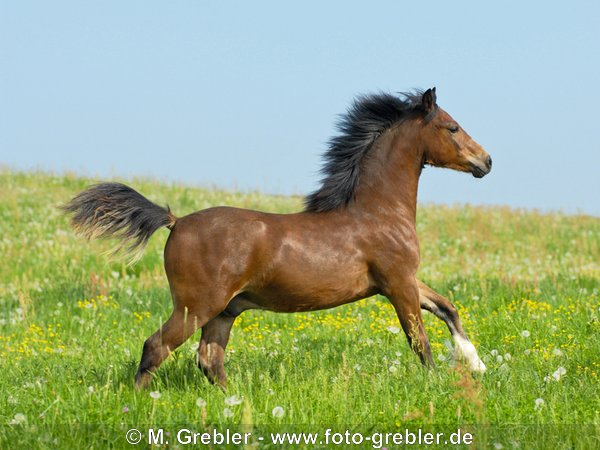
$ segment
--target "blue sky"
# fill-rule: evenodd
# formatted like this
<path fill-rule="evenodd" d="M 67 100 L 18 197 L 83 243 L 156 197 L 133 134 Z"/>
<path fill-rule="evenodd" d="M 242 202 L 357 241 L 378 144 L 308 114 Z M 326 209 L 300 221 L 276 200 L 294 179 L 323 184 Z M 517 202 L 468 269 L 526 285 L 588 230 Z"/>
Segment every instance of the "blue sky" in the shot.
<path fill-rule="evenodd" d="M 178 1 L 30 2 L 0 2 L 0 163 L 20 169 L 69 170 L 96 177 L 141 175 L 205 186 L 260 190 L 276 193 L 307 193 L 317 186 L 322 155 L 338 114 L 343 113 L 355 95 L 382 90 L 391 92 L 437 86 L 438 102 L 494 157 L 494 171 L 480 181 L 464 174 L 428 167 L 421 179 L 420 202 L 506 205 L 600 215 L 599 73 L 600 67 L 600 2 L 237 2 Z"/>

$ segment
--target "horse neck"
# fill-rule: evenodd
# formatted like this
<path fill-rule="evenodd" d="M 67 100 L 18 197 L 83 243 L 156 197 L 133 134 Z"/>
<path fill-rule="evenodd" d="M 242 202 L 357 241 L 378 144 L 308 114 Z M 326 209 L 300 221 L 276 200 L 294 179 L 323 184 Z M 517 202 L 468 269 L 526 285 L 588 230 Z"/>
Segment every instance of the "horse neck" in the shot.
<path fill-rule="evenodd" d="M 416 221 L 416 211 L 418 183 L 422 168 L 422 150 L 419 144 L 419 134 L 414 123 L 407 121 L 389 130 L 378 138 L 361 168 L 361 173 L 359 183 L 355 192 L 355 200 L 351 206 L 360 213 L 371 212 L 377 215 L 385 215 L 409 220 L 413 225 Z"/>

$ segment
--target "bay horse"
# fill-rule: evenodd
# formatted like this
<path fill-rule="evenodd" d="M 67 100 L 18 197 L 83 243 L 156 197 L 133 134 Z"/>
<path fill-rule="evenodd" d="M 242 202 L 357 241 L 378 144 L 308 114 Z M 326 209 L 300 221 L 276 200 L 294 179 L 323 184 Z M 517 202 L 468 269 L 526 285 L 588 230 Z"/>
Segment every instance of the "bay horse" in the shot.
<path fill-rule="evenodd" d="M 225 388 L 224 354 L 235 318 L 246 310 L 259 309 L 280 312 L 310 311 L 331 308 L 378 294 L 385 295 L 394 307 L 409 344 L 425 366 L 435 366 L 421 316 L 421 307 L 445 322 L 454 339 L 458 356 L 465 360 L 472 371 L 484 372 L 486 368 L 464 331 L 456 309 L 449 300 L 416 279 L 420 258 L 416 227 L 417 191 L 419 178 L 425 165 L 451 168 L 481 178 L 491 171 L 492 159 L 446 111 L 437 106 L 435 87 L 429 90 L 397 95 L 382 93 L 358 97 L 338 124 L 339 134 L 331 139 L 326 154 L 321 187 L 305 198 L 305 210 L 291 214 L 274 214 L 223 206 L 206 209 L 181 217 L 147 199 L 128 186 L 118 183 L 101 183 L 84 190 L 62 208 L 72 215 L 72 227 L 89 238 L 115 236 L 121 238 L 128 252 L 141 252 L 151 235 L 162 226 L 171 229 L 164 251 L 164 264 L 174 305 L 172 316 L 145 342 L 135 381 L 136 388 L 146 387 L 163 361 L 200 327 L 202 331 L 197 359 L 198 364 L 210 380 Z"/>

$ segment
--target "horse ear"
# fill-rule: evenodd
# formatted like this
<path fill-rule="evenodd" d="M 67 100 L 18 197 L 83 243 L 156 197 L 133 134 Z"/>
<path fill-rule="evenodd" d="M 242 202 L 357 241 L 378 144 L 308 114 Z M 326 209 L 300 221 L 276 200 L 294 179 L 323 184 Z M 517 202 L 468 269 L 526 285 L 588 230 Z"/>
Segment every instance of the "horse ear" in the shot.
<path fill-rule="evenodd" d="M 427 114 L 433 112 L 436 107 L 437 96 L 436 98 L 436 88 L 434 87 L 429 89 L 423 93 L 422 98 L 422 105 L 423 109 Z"/>

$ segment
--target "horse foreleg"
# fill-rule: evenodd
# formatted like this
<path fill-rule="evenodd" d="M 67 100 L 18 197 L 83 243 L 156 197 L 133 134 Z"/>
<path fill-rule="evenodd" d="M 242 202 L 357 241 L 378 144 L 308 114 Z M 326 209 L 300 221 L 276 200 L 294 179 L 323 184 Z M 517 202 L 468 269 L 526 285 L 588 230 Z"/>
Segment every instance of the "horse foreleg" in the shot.
<path fill-rule="evenodd" d="M 426 334 L 421 315 L 419 299 L 419 291 L 415 279 L 412 279 L 408 282 L 399 286 L 386 295 L 396 310 L 397 315 L 411 347 L 419 357 L 422 363 L 427 366 L 435 366 L 431 352 L 429 341 Z"/>
<path fill-rule="evenodd" d="M 437 317 L 445 322 L 454 340 L 458 356 L 464 359 L 468 362 L 470 369 L 475 372 L 485 372 L 486 368 L 485 364 L 481 361 L 475 348 L 468 338 L 462 326 L 456 307 L 447 299 L 430 288 L 422 282 L 417 280 L 419 291 L 419 299 L 421 308 L 431 312 Z"/>
<path fill-rule="evenodd" d="M 198 351 L 198 365 L 210 381 L 219 385 L 222 389 L 226 389 L 226 375 L 224 367 L 224 362 L 225 350 L 235 318 L 235 317 L 222 313 L 211 320 L 202 327 L 202 334 Z"/>

